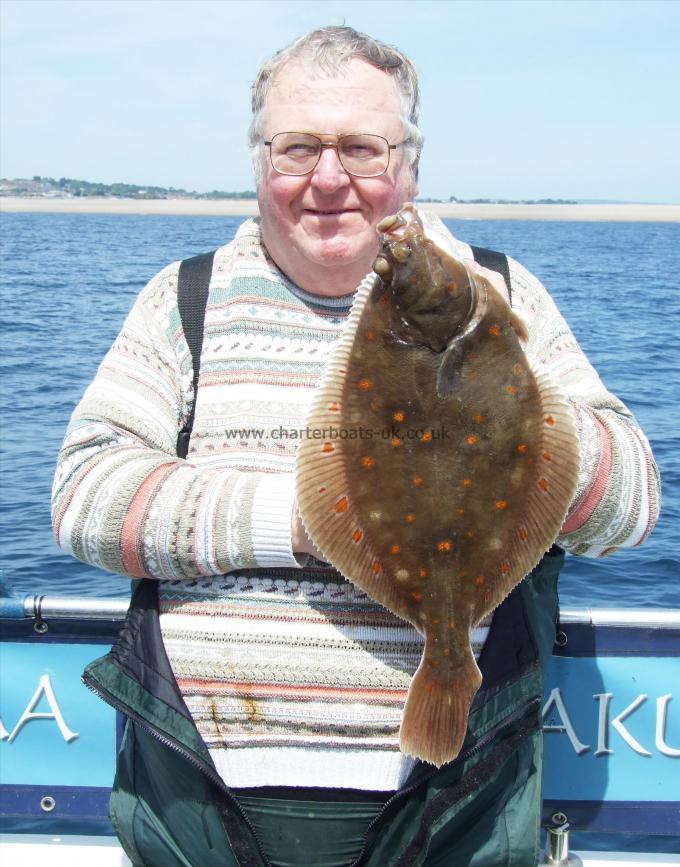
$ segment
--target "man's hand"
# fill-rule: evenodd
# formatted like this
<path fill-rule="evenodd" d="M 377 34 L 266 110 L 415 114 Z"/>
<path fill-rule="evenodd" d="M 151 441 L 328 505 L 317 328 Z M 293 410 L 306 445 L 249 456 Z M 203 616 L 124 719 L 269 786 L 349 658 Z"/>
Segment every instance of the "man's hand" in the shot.
<path fill-rule="evenodd" d="M 291 525 L 291 532 L 293 553 L 298 554 L 302 553 L 311 555 L 320 560 L 324 560 L 323 556 L 310 539 L 304 527 L 298 511 L 297 502 L 295 502 L 293 508 L 293 513 Z"/>
<path fill-rule="evenodd" d="M 506 284 L 502 275 L 496 271 L 484 267 L 475 261 L 469 259 L 465 259 L 465 264 L 467 268 L 483 277 L 490 282 L 506 301 L 510 306 L 510 300 Z"/>

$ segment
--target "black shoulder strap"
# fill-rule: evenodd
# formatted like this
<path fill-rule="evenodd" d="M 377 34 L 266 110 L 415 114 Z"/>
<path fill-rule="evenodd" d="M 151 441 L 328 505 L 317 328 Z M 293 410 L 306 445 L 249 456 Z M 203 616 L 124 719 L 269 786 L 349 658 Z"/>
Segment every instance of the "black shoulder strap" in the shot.
<path fill-rule="evenodd" d="M 193 371 L 193 387 L 194 399 L 188 419 L 178 435 L 176 449 L 178 456 L 184 459 L 187 455 L 195 414 L 203 337 L 205 313 L 215 250 L 182 261 L 179 270 L 177 293 L 179 313 L 185 337 L 192 357 Z"/>
<path fill-rule="evenodd" d="M 506 255 L 492 250 L 471 245 L 473 256 L 476 262 L 485 267 L 498 272 L 503 276 L 508 290 L 508 297 L 512 302 L 512 291 L 508 260 Z"/>

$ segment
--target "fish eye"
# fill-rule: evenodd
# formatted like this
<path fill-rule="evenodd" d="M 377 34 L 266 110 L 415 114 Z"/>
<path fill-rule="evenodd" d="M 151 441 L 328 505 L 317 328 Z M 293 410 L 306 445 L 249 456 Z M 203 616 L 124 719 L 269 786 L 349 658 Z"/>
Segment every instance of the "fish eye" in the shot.
<path fill-rule="evenodd" d="M 387 259 L 382 256 L 378 256 L 374 262 L 373 269 L 380 277 L 386 280 L 390 280 L 392 273 L 392 268 Z"/>
<path fill-rule="evenodd" d="M 395 243 L 391 248 L 391 253 L 396 261 L 402 263 L 406 261 L 412 253 L 412 249 L 409 244 L 402 240 Z"/>

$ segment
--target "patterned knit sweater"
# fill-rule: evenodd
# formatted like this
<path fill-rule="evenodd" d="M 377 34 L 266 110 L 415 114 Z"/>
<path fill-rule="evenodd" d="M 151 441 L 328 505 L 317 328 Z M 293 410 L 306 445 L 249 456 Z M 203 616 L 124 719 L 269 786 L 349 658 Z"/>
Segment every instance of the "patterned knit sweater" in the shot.
<path fill-rule="evenodd" d="M 330 298 L 304 293 L 279 271 L 262 246 L 258 221 L 250 220 L 241 225 L 234 240 L 216 253 L 209 295 L 194 429 L 187 461 L 175 457 L 176 434 L 187 418 L 193 398 L 191 357 L 181 327 L 176 298 L 178 262 L 162 270 L 142 292 L 73 416 L 60 455 L 53 490 L 53 522 L 58 543 L 83 561 L 126 575 L 160 579 L 161 628 L 170 663 L 185 701 L 221 775 L 230 786 L 281 785 L 395 789 L 403 782 L 413 763 L 398 751 L 398 728 L 406 692 L 421 655 L 422 639 L 412 627 L 366 597 L 327 565 L 293 554 L 290 541 L 295 447 L 313 391 L 349 311 L 352 297 Z M 603 387 L 544 287 L 522 267 L 511 260 L 512 304 L 530 332 L 528 351 L 550 371 L 572 401 L 579 424 L 581 464 L 577 492 L 558 542 L 573 553 L 597 556 L 644 541 L 655 522 L 659 505 L 658 476 L 647 441 L 627 409 Z M 488 631 L 488 621 L 473 631 L 473 648 L 478 655 Z M 458 256 L 471 258 L 469 246 L 455 240 Z"/>

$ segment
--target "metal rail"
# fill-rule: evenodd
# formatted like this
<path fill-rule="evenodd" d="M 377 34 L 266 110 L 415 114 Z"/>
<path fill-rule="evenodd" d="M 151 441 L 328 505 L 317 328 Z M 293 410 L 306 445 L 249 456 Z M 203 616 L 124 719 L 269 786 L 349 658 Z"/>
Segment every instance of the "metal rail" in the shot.
<path fill-rule="evenodd" d="M 106 620 L 124 620 L 129 603 L 127 599 L 101 599 L 93 597 L 62 597 L 37 594 L 30 594 L 23 597 L 7 597 L 0 599 L 0 618 L 23 616 L 27 618 L 41 617 Z M 585 608 L 560 608 L 560 621 L 564 624 L 583 624 L 597 626 L 654 628 L 652 629 L 680 628 L 680 611 L 672 609 L 638 608 Z"/>

